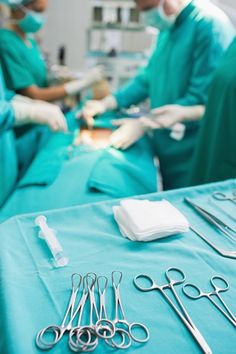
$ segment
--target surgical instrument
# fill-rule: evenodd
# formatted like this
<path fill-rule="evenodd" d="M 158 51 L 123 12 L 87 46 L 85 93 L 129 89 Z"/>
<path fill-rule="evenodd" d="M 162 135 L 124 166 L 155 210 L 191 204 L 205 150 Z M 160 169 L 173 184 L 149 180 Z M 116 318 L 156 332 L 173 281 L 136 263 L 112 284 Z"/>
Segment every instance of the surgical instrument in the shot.
<path fill-rule="evenodd" d="M 73 156 L 75 149 L 76 149 L 78 144 L 76 142 L 77 138 L 78 140 L 78 135 L 80 131 L 81 130 L 77 129 L 75 131 L 71 133 L 73 136 L 71 144 L 67 147 L 68 158 L 71 159 L 73 158 Z"/>
<path fill-rule="evenodd" d="M 99 276 L 97 279 L 97 284 L 99 295 L 100 308 L 99 313 L 99 318 L 96 324 L 96 332 L 99 337 L 103 339 L 111 339 L 115 334 L 115 327 L 114 323 L 110 320 L 108 318 L 106 307 L 106 299 L 105 297 L 108 284 L 108 278 L 104 276 Z M 106 329 L 110 329 L 109 331 Z M 102 283 L 103 280 L 103 285 Z"/>
<path fill-rule="evenodd" d="M 199 237 L 203 240 L 212 248 L 219 254 L 224 257 L 229 258 L 236 259 L 236 251 L 228 251 L 221 248 L 217 246 L 206 237 L 194 227 L 192 226 L 190 226 L 190 230 L 192 231 Z"/>
<path fill-rule="evenodd" d="M 119 328 L 115 328 L 115 324 L 110 320 L 108 319 L 105 302 L 105 297 L 108 281 L 106 277 L 102 276 L 98 277 L 98 279 L 94 273 L 88 273 L 87 276 L 92 278 L 92 283 L 89 285 L 87 281 L 88 295 L 90 305 L 89 324 L 81 327 L 81 319 L 79 319 L 78 326 L 72 329 L 69 334 L 69 346 L 72 351 L 79 352 L 77 351 L 89 352 L 95 350 L 98 345 L 98 339 L 104 339 L 106 343 L 110 346 L 115 349 L 124 349 L 128 348 L 131 344 L 131 339 L 128 332 L 126 330 Z M 99 296 L 100 307 L 99 312 L 96 305 L 95 295 L 94 291 L 95 283 L 97 283 Z M 121 340 L 117 344 L 117 337 Z M 94 318 L 97 320 L 95 324 Z"/>
<path fill-rule="evenodd" d="M 209 199 L 208 201 L 209 205 L 218 211 L 222 216 L 223 214 L 233 222 L 235 223 L 236 221 L 236 214 L 234 217 L 230 211 L 230 210 L 225 209 L 224 204 L 222 207 L 222 204 L 218 203 L 217 200 Z M 236 233 L 236 228 L 231 227 L 232 231 Z"/>
<path fill-rule="evenodd" d="M 228 201 L 232 202 L 235 206 L 236 204 L 236 190 L 233 190 L 231 196 L 226 194 L 222 192 L 214 192 L 212 195 L 214 199 L 221 201 Z"/>
<path fill-rule="evenodd" d="M 75 312 L 74 308 L 77 295 L 81 285 L 82 280 L 82 276 L 80 274 L 74 273 L 71 278 L 72 284 L 71 296 L 70 297 L 67 309 L 66 310 L 65 315 L 60 326 L 56 325 L 50 325 L 44 328 L 38 332 L 36 339 L 36 343 L 39 348 L 43 350 L 47 350 L 53 348 L 62 338 L 64 334 L 72 329 L 72 325 L 73 321 L 79 310 L 79 305 Z M 48 340 L 48 334 L 53 335 L 53 340 Z"/>
<path fill-rule="evenodd" d="M 228 231 L 235 232 L 234 229 L 233 229 L 221 220 L 211 213 L 203 208 L 199 206 L 190 199 L 189 198 L 185 198 L 185 202 L 187 203 L 205 219 L 211 224 L 213 225 L 231 240 L 235 242 L 236 242 L 236 238 Z"/>
<path fill-rule="evenodd" d="M 187 312 L 176 291 L 175 288 L 176 285 L 179 285 L 184 283 L 186 279 L 184 272 L 178 268 L 171 267 L 166 270 L 165 275 L 168 282 L 167 284 L 161 286 L 156 283 L 149 275 L 141 274 L 137 275 L 134 280 L 134 283 L 137 289 L 144 292 L 149 292 L 155 290 L 159 291 L 164 298 L 183 322 L 196 341 L 202 349 L 203 353 L 207 354 L 211 354 L 212 351 L 203 337 L 195 325 Z M 170 289 L 175 299 L 180 307 L 179 309 L 164 290 Z M 174 272 L 175 276 L 173 274 Z"/>
<path fill-rule="evenodd" d="M 220 294 L 221 292 L 225 292 L 229 290 L 229 285 L 227 281 L 221 276 L 213 276 L 210 281 L 211 285 L 212 286 L 214 290 L 210 292 L 203 292 L 197 285 L 190 283 L 184 285 L 183 287 L 183 291 L 186 296 L 191 299 L 196 300 L 200 299 L 205 297 L 227 318 L 234 327 L 236 327 L 236 318 L 231 311 L 222 298 Z M 224 308 L 224 309 L 214 300 L 214 296 L 218 298 Z M 217 285 L 217 281 L 219 281 L 224 285 L 222 286 Z"/>
<path fill-rule="evenodd" d="M 132 340 L 138 343 L 145 343 L 149 340 L 150 336 L 148 328 L 144 325 L 145 324 L 135 322 L 133 323 L 128 322 L 125 315 L 124 310 L 121 299 L 120 288 L 121 282 L 123 277 L 122 272 L 117 271 L 113 271 L 112 274 L 112 284 L 114 293 L 115 305 L 115 316 L 113 322 L 117 331 L 120 328 L 127 331 L 123 333 L 128 333 L 130 341 L 125 346 L 123 345 L 118 345 L 113 341 L 115 340 L 111 340 L 113 345 L 116 345 L 117 348 L 124 349 L 128 348 L 131 344 Z M 133 333 L 134 329 L 138 329 L 144 333 L 144 336 L 141 338 L 139 338 Z"/>
<path fill-rule="evenodd" d="M 38 216 L 35 220 L 35 224 L 40 228 L 40 237 L 44 239 L 50 250 L 54 259 L 56 267 L 63 267 L 67 265 L 69 261 L 67 257 L 65 255 L 62 247 L 57 238 L 56 234 L 54 230 L 48 226 L 47 222 L 47 218 L 45 216 L 41 215 L 42 216 Z"/>
<path fill-rule="evenodd" d="M 82 317 L 82 312 L 79 317 L 77 326 L 70 331 L 69 336 L 69 346 L 72 351 L 79 352 L 77 351 L 89 352 L 95 350 L 98 345 L 98 339 L 95 328 L 95 325 L 93 324 L 94 312 L 97 319 L 98 317 L 98 313 L 96 305 L 95 297 L 94 292 L 94 287 L 97 280 L 97 277 L 95 273 L 88 273 L 84 279 L 86 283 L 83 283 L 83 289 L 88 295 L 89 302 L 90 306 L 90 321 L 89 325 L 81 325 Z M 83 339 L 86 338 L 86 340 Z"/>
<path fill-rule="evenodd" d="M 115 292 L 115 320 L 109 320 L 106 308 L 106 291 L 108 287 L 108 278 L 105 276 L 98 276 L 94 273 L 88 273 L 84 278 L 80 274 L 74 273 L 71 278 L 72 287 L 70 296 L 63 320 L 60 325 L 50 325 L 40 330 L 36 337 L 36 344 L 38 348 L 45 351 L 54 348 L 61 340 L 65 334 L 68 334 L 68 345 L 72 352 L 91 352 L 95 350 L 99 344 L 99 340 L 102 340 L 114 349 L 126 349 L 130 347 L 132 343 L 132 339 L 139 343 L 145 343 L 149 338 L 149 332 L 145 325 L 137 323 L 130 323 L 126 320 L 120 298 L 120 292 L 119 290 L 122 277 L 122 272 L 113 272 L 112 275 L 113 288 Z M 138 329 L 145 332 L 145 337 L 137 338 L 132 332 Z M 89 312 L 88 320 L 84 310 L 88 308 Z M 82 293 L 80 299 L 78 299 L 82 284 Z M 99 300 L 99 310 L 97 306 L 97 300 Z M 77 324 L 74 323 L 77 316 L 78 316 Z M 98 291 L 95 294 L 96 286 Z M 115 279 L 116 275 L 118 275 L 118 279 Z M 121 316 L 118 315 L 120 310 Z"/>

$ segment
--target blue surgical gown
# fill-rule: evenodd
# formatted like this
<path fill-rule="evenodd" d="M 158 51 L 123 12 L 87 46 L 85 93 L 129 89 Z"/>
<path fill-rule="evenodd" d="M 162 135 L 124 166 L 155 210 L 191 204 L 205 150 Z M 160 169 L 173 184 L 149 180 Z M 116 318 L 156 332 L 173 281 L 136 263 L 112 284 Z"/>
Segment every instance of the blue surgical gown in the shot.
<path fill-rule="evenodd" d="M 11 129 L 14 123 L 14 112 L 12 107 L 10 103 L 6 101 L 6 93 L 2 73 L 0 67 L 0 207 L 13 189 L 15 185 L 17 179 L 18 171 L 18 165 L 16 149 L 15 144 L 15 140 L 13 132 Z"/>

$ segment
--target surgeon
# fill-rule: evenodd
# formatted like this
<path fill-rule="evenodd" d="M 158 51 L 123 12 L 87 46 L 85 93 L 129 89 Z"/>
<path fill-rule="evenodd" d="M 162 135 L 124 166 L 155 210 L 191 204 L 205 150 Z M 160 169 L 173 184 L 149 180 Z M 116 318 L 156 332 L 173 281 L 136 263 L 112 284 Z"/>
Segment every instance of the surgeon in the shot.
<path fill-rule="evenodd" d="M 88 101 L 84 109 L 84 118 L 89 124 L 93 124 L 94 117 L 106 111 L 129 107 L 149 99 L 151 113 L 155 115 L 162 115 L 167 122 L 158 129 L 154 130 L 152 140 L 155 151 L 160 163 L 160 168 L 163 179 L 164 189 L 180 188 L 187 185 L 188 174 L 199 128 L 199 121 L 195 116 L 195 112 L 190 112 L 191 116 L 186 118 L 181 125 L 173 130 L 173 126 L 176 119 L 175 108 L 163 115 L 163 110 L 173 105 L 180 107 L 190 106 L 198 106 L 203 115 L 203 107 L 207 100 L 209 86 L 213 73 L 226 49 L 232 41 L 234 34 L 234 28 L 225 14 L 210 2 L 179 0 L 136 0 L 137 6 L 141 11 L 146 26 L 154 27 L 160 31 L 155 49 L 146 67 L 142 68 L 137 75 L 123 87 L 113 94 L 100 101 Z M 121 126 L 114 134 L 111 141 L 115 147 L 126 149 L 145 134 L 146 129 L 138 119 L 134 121 L 125 119 L 115 123 Z"/>
<path fill-rule="evenodd" d="M 103 78 L 103 71 L 101 67 L 94 68 L 80 80 L 74 80 L 63 85 L 53 86 L 49 87 L 47 67 L 40 49 L 35 39 L 35 35 L 43 26 L 45 22 L 45 13 L 48 4 L 48 0 L 0 0 L 0 3 L 7 3 L 10 9 L 10 17 L 4 21 L 6 25 L 0 31 L 0 60 L 8 89 L 33 99 L 42 100 L 50 102 L 62 99 L 69 95 L 73 96 L 86 89 Z"/>
<path fill-rule="evenodd" d="M 38 102 L 19 96 L 15 96 L 9 101 L 10 97 L 8 93 L 5 89 L 2 73 L 0 67 L 0 208 L 15 186 L 20 174 L 19 166 L 26 166 L 26 163 L 33 159 L 34 155 L 42 142 L 40 131 L 35 135 L 30 144 L 26 146 L 27 155 L 19 156 L 17 147 L 18 143 L 13 132 L 13 128 L 16 126 L 22 126 L 26 124 L 30 124 L 45 125 L 49 127 L 54 131 L 67 131 L 67 126 L 65 117 L 57 106 L 48 103 L 37 101 Z M 25 161 L 20 161 L 22 157 Z"/>
<path fill-rule="evenodd" d="M 236 38 L 225 55 L 215 74 L 212 82 L 205 114 L 196 147 L 196 150 L 190 175 L 190 185 L 195 185 L 220 181 L 232 178 L 236 178 L 236 141 L 235 137 L 236 127 L 236 51 Z"/>
<path fill-rule="evenodd" d="M 142 122 L 144 126 L 154 129 L 158 129 L 164 122 L 168 121 L 167 115 L 173 112 L 172 117 L 175 117 L 174 121 L 183 122 L 188 116 L 195 120 L 202 119 L 202 124 L 196 144 L 196 150 L 194 155 L 192 167 L 190 171 L 189 185 L 197 185 L 221 181 L 233 178 L 236 178 L 236 141 L 235 137 L 236 125 L 235 115 L 236 109 L 236 75 L 235 71 L 236 57 L 236 38 L 234 40 L 224 56 L 215 72 L 209 91 L 209 95 L 206 107 L 202 106 L 198 106 L 184 107 L 172 105 L 164 107 L 158 117 L 153 119 L 145 118 Z"/>

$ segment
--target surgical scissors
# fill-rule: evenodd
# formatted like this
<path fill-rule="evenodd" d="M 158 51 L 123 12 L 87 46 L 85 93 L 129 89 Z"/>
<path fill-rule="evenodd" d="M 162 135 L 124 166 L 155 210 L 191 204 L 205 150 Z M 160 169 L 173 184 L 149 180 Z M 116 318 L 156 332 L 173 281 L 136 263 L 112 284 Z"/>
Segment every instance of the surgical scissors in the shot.
<path fill-rule="evenodd" d="M 123 337 L 123 339 L 121 344 L 117 344 L 113 337 L 111 340 L 112 345 L 119 349 L 124 349 L 128 348 L 132 344 L 132 340 L 138 343 L 145 343 L 149 340 L 150 336 L 148 328 L 144 324 L 135 322 L 131 323 L 127 321 L 121 299 L 120 288 L 121 282 L 123 277 L 122 272 L 118 271 L 112 271 L 112 284 L 114 293 L 115 305 L 115 316 L 113 322 L 115 326 L 115 332 Z M 133 334 L 134 329 L 138 329 L 144 333 L 144 336 L 141 338 L 139 338 Z M 123 342 L 127 340 L 127 343 L 124 343 Z"/>
<path fill-rule="evenodd" d="M 166 278 L 168 282 L 167 284 L 160 286 L 148 275 L 142 274 L 135 276 L 134 283 L 137 289 L 144 292 L 149 292 L 154 290 L 159 291 L 172 308 L 182 321 L 190 332 L 205 354 L 211 354 L 212 352 L 210 348 L 205 340 L 197 328 L 188 314 L 177 293 L 174 287 L 184 283 L 186 279 L 184 272 L 178 268 L 172 267 L 167 269 L 165 273 Z M 166 289 L 170 289 L 174 296 L 182 311 L 182 314 L 181 312 L 171 299 L 165 292 Z M 142 278 L 142 284 L 147 282 L 146 286 L 139 283 Z M 176 274 L 176 277 L 172 276 L 172 272 Z"/>
<path fill-rule="evenodd" d="M 233 190 L 231 196 L 226 194 L 222 192 L 218 192 L 218 191 L 213 193 L 212 195 L 214 199 L 221 201 L 229 201 L 233 203 L 235 206 L 236 204 L 236 190 Z"/>
<path fill-rule="evenodd" d="M 234 327 L 236 326 L 236 318 L 231 311 L 222 298 L 220 294 L 220 293 L 225 292 L 229 290 L 229 285 L 226 279 L 221 276 L 213 276 L 210 280 L 211 286 L 212 286 L 214 290 L 210 292 L 203 292 L 197 285 L 190 283 L 184 285 L 183 287 L 183 291 L 186 296 L 191 299 L 196 300 L 200 299 L 205 297 L 227 318 Z M 221 304 L 223 305 L 224 309 L 219 306 L 217 302 L 216 302 L 213 297 L 217 297 Z M 220 281 L 223 285 L 224 286 L 219 286 L 216 281 Z"/>

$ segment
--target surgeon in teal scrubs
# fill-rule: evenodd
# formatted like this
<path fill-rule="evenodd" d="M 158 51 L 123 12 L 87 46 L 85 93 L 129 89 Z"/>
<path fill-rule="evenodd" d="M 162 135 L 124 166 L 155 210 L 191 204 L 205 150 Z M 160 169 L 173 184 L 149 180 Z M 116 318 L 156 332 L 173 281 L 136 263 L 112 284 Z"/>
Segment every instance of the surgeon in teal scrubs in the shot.
<path fill-rule="evenodd" d="M 15 120 L 14 112 L 13 108 L 10 103 L 5 100 L 5 91 L 2 78 L 1 71 L 0 74 L 0 207 L 7 197 L 15 184 L 17 179 L 18 169 L 17 165 L 18 165 L 13 133 L 10 129 L 13 127 Z"/>
<path fill-rule="evenodd" d="M 9 15 L 3 18 L 4 25 L 0 32 L 0 58 L 7 88 L 20 94 L 29 97 L 33 99 L 42 100 L 50 102 L 62 99 L 69 95 L 76 95 L 102 79 L 104 74 L 102 67 L 97 67 L 92 69 L 79 80 L 72 77 L 71 81 L 64 84 L 56 85 L 50 85 L 49 78 L 49 72 L 43 54 L 35 36 L 42 28 L 45 23 L 45 14 L 48 4 L 48 0 L 0 0 L 0 3 L 4 3 L 8 5 L 9 11 Z"/>
<path fill-rule="evenodd" d="M 39 130 L 38 133 L 38 142 L 36 139 L 36 135 L 34 136 L 35 140 L 31 140 L 31 145 L 23 146 L 25 151 L 28 151 L 26 155 L 20 156 L 18 147 L 22 144 L 17 140 L 13 131 L 13 127 L 28 124 L 37 124 L 37 126 L 48 126 L 53 131 L 65 131 L 67 128 L 66 121 L 64 116 L 57 106 L 48 103 L 37 101 L 38 102 L 19 96 L 15 96 L 6 90 L 0 65 L 0 208 L 8 196 L 13 190 L 20 174 L 19 167 L 25 165 L 25 161 L 29 160 L 29 157 L 33 158 L 41 142 Z"/>
<path fill-rule="evenodd" d="M 150 111 L 169 105 L 179 105 L 183 106 L 204 105 L 207 101 L 209 85 L 214 71 L 224 52 L 230 44 L 234 36 L 234 28 L 226 15 L 218 8 L 209 1 L 165 0 L 136 0 L 137 6 L 142 12 L 145 24 L 159 29 L 160 33 L 157 39 L 157 45 L 147 65 L 139 71 L 136 77 L 112 95 L 107 97 L 101 101 L 88 101 L 84 109 L 84 118 L 89 124 L 93 124 L 93 118 L 107 110 L 130 107 L 132 105 L 136 105 L 148 99 L 150 100 Z M 182 127 L 182 133 L 175 134 L 175 132 L 167 127 L 153 131 L 153 145 L 160 162 L 160 168 L 163 179 L 164 189 L 183 187 L 187 184 L 187 178 L 199 128 L 199 122 L 187 121 Z M 137 141 L 146 131 L 138 121 L 123 120 L 116 123 L 121 126 L 114 134 L 111 141 L 115 147 L 125 149 Z"/>

